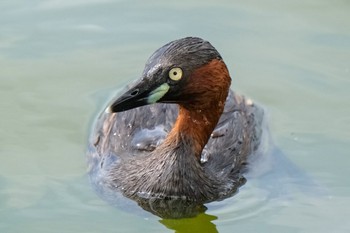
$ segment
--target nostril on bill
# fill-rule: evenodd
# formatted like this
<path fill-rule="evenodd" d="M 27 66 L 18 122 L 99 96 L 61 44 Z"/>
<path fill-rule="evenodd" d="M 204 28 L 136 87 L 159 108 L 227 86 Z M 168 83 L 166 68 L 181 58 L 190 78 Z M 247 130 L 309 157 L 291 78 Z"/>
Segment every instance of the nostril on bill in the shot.
<path fill-rule="evenodd" d="M 137 89 L 133 91 L 129 94 L 132 96 L 134 96 L 138 94 L 139 93 L 139 89 Z"/>

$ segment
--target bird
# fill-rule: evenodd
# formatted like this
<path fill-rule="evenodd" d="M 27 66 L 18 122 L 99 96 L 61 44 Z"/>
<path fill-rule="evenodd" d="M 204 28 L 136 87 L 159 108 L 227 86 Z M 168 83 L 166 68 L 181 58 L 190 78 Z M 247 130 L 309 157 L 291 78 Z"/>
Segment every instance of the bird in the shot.
<path fill-rule="evenodd" d="M 169 42 L 155 51 L 147 61 L 140 78 L 123 89 L 116 98 L 112 99 L 96 119 L 89 138 L 88 151 L 89 174 L 96 186 L 122 195 L 137 202 L 142 208 L 158 215 L 173 218 L 196 215 L 203 210 L 203 204 L 224 199 L 233 195 L 246 181 L 244 174 L 247 167 L 249 157 L 256 152 L 261 144 L 262 126 L 265 114 L 263 108 L 256 104 L 250 99 L 231 90 L 231 76 L 223 58 L 210 42 L 198 37 L 186 37 Z"/>

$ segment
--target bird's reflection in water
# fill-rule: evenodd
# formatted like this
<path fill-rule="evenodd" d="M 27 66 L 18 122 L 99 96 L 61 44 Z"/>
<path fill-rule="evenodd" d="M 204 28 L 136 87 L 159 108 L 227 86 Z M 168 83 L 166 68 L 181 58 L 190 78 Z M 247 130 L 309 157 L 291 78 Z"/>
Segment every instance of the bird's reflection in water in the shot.
<path fill-rule="evenodd" d="M 169 229 L 174 230 L 175 233 L 191 233 L 195 232 L 208 233 L 216 233 L 219 231 L 216 229 L 216 225 L 212 222 L 218 218 L 216 216 L 210 215 L 203 213 L 202 213 L 193 218 L 171 219 L 165 219 L 159 220 L 159 222 Z"/>
<path fill-rule="evenodd" d="M 169 200 L 152 198 L 150 199 L 137 199 L 136 201 L 140 207 L 149 212 L 162 218 L 167 219 L 172 219 L 189 218 L 197 216 L 197 215 L 205 212 L 207 208 L 201 203 L 195 202 L 191 202 L 187 200 L 177 199 L 167 199 Z"/>
<path fill-rule="evenodd" d="M 128 212 L 131 212 L 137 215 L 144 215 L 145 212 L 141 213 L 140 211 L 140 207 L 145 210 L 161 218 L 159 222 L 169 229 L 173 230 L 177 233 L 195 232 L 208 233 L 217 233 L 216 225 L 211 221 L 213 221 L 219 218 L 216 216 L 206 214 L 207 207 L 202 203 L 196 203 L 183 200 L 145 199 L 131 200 L 125 197 L 121 194 L 102 186 L 95 185 L 95 190 L 99 195 L 103 199 L 114 206 L 121 208 Z"/>

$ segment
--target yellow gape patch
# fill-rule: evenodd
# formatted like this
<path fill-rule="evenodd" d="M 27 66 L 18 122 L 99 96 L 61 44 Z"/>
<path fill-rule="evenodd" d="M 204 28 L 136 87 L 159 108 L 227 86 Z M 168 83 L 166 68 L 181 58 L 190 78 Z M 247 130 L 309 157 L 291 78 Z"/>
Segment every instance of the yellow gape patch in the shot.
<path fill-rule="evenodd" d="M 165 95 L 168 91 L 170 87 L 167 83 L 164 83 L 150 93 L 149 97 L 147 98 L 147 102 L 150 104 L 155 103 Z"/>

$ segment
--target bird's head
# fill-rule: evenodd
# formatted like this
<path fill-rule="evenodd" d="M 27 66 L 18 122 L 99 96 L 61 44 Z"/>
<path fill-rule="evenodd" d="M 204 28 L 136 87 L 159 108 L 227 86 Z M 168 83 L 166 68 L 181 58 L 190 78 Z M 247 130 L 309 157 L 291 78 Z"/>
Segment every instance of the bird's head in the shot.
<path fill-rule="evenodd" d="M 146 63 L 145 68 L 140 79 L 114 101 L 106 110 L 110 112 L 119 112 L 142 106 L 155 103 L 176 103 L 184 107 L 188 107 L 200 104 L 213 103 L 226 98 L 231 80 L 227 69 L 220 55 L 214 47 L 208 42 L 196 37 L 189 37 L 173 41 L 156 50 Z"/>

